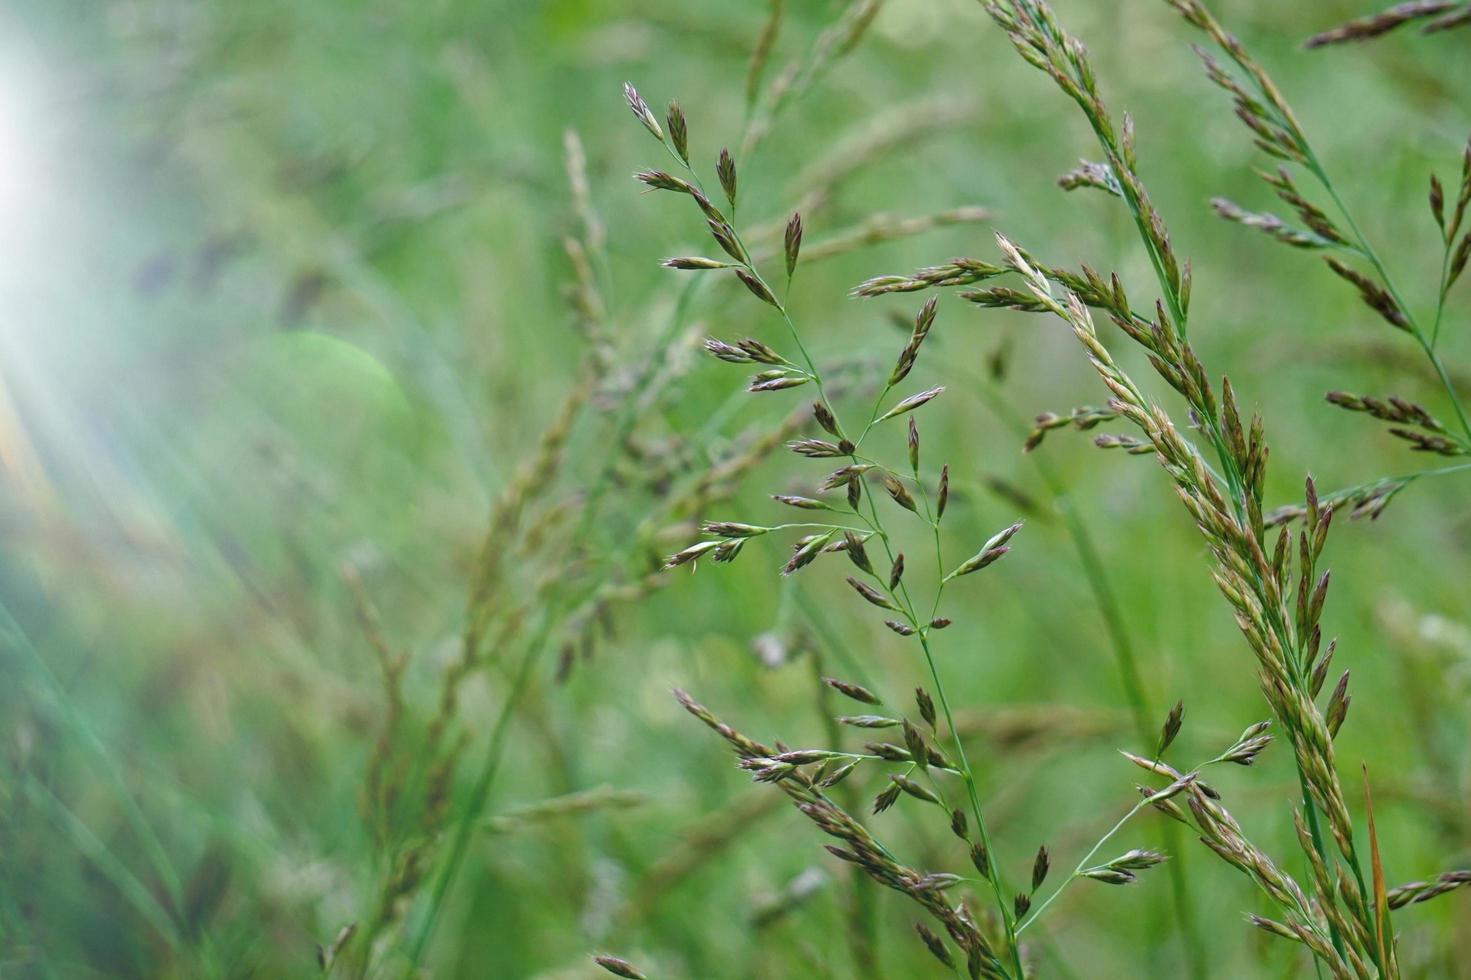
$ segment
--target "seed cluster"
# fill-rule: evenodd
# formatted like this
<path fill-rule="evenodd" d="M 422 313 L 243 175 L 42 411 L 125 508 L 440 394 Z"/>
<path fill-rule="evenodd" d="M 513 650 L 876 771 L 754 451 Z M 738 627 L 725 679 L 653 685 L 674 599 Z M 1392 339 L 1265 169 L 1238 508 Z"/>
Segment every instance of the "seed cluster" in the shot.
<path fill-rule="evenodd" d="M 1000 530 L 957 565 L 942 557 L 942 521 L 949 497 L 949 465 L 925 472 L 921 425 L 945 386 L 896 393 L 919 364 L 937 319 L 938 299 L 931 295 L 906 324 L 908 335 L 861 426 L 843 424 L 829 370 L 814 362 L 786 303 L 797 271 L 821 246 L 803 251 L 804 221 L 794 212 L 780 233 L 780 250 L 749 247 L 737 221 L 738 162 L 766 136 L 760 124 L 714 162 L 724 208 L 714 205 L 690 159 L 686 116 L 672 109 L 662 126 L 632 86 L 625 88 L 629 108 L 684 172 L 642 171 L 634 177 L 651 189 L 691 198 L 722 258 L 675 257 L 667 268 L 731 277 L 768 309 L 787 339 L 706 340 L 704 349 L 721 362 L 758 367 L 746 389 L 761 394 L 800 388 L 813 392 L 809 418 L 816 431 L 785 443 L 794 454 L 825 466 L 804 492 L 771 495 L 774 502 L 824 520 L 780 523 L 707 519 L 698 540 L 664 559 L 664 569 L 736 560 L 754 540 L 794 532 L 781 575 L 795 575 L 830 555 L 845 554 L 857 573 L 843 576 L 853 592 L 922 657 L 933 687 L 917 689 L 912 713 L 896 709 L 873 687 L 826 677 L 827 688 L 872 710 L 835 716 L 834 727 L 883 734 L 854 753 L 837 745 L 797 749 L 759 744 L 680 691 L 675 694 L 686 710 L 726 740 L 753 781 L 778 787 L 817 828 L 837 841 L 827 852 L 916 902 L 943 926 L 960 957 L 929 924 L 915 924 L 920 942 L 943 965 L 975 977 L 1026 977 L 1023 934 L 1074 880 L 1124 886 L 1168 859 L 1161 851 L 1135 847 L 1100 863 L 1099 852 L 1138 813 L 1149 808 L 1189 828 L 1210 851 L 1252 880 L 1276 912 L 1249 918 L 1260 930 L 1299 944 L 1327 976 L 1365 978 L 1399 976 L 1391 910 L 1443 894 L 1471 881 L 1462 870 L 1390 890 L 1386 885 L 1366 772 L 1362 826 L 1356 825 L 1334 747 L 1353 701 L 1347 669 L 1328 685 L 1337 646 L 1322 625 L 1331 577 L 1321 563 L 1335 514 L 1376 517 L 1413 481 L 1460 466 L 1379 480 L 1324 495 L 1305 477 L 1301 502 L 1268 509 L 1263 498 L 1270 451 L 1263 419 L 1245 412 L 1229 378 L 1214 379 L 1189 339 L 1193 267 L 1178 251 L 1141 175 L 1131 117 L 1115 115 L 1102 96 L 1088 51 L 1042 0 L 982 0 L 1022 59 L 1044 73 L 1082 111 L 1103 159 L 1083 162 L 1057 182 L 1065 190 L 1100 190 L 1125 208 L 1153 270 L 1158 299 L 1137 306 L 1118 274 L 1051 266 L 999 233 L 997 260 L 959 257 L 906 274 L 870 277 L 851 292 L 865 299 L 952 288 L 970 306 L 1051 316 L 1066 323 L 1106 391 L 1107 402 L 1037 416 L 1024 448 L 1036 451 L 1053 430 L 1119 425 L 1131 431 L 1096 435 L 1095 445 L 1157 460 L 1206 545 L 1211 574 L 1242 634 L 1271 720 L 1251 724 L 1226 750 L 1190 769 L 1166 760 L 1185 724 L 1184 704 L 1176 702 L 1150 744 L 1123 756 L 1155 782 L 1058 884 L 1048 847 L 1037 848 L 1023 890 L 1009 888 L 933 653 L 934 634 L 951 621 L 938 613 L 947 585 L 992 566 L 1008 553 L 1021 522 Z M 1447 457 L 1471 454 L 1471 423 L 1435 348 L 1447 297 L 1471 259 L 1465 213 L 1471 201 L 1471 143 L 1454 194 L 1432 176 L 1429 203 L 1445 249 L 1434 318 L 1414 311 L 1344 205 L 1282 91 L 1199 0 L 1167 0 L 1211 45 L 1197 49 L 1210 82 L 1227 93 L 1256 147 L 1278 163 L 1260 178 L 1290 211 L 1289 219 L 1217 198 L 1215 213 L 1291 247 L 1312 252 L 1391 328 L 1415 341 L 1441 380 L 1454 424 L 1407 397 L 1329 393 L 1330 404 L 1389 423 L 1389 433 L 1421 452 Z M 1301 784 L 1292 819 L 1306 872 L 1301 881 L 1252 841 L 1202 774 L 1212 765 L 1250 766 L 1273 741 L 1273 726 L 1290 753 Z M 828 794 L 877 770 L 884 777 L 870 807 L 873 818 L 901 805 L 935 813 L 966 848 L 973 879 L 948 871 L 921 872 L 901 862 L 860 817 Z M 1471 21 L 1461 3 L 1408 2 L 1316 36 L 1309 47 L 1376 37 L 1417 19 L 1431 33 Z M 1095 314 L 1110 320 L 1189 410 L 1180 421 L 1126 372 L 1095 326 Z M 853 4 L 840 29 L 819 39 L 820 58 L 773 89 L 776 105 L 827 69 L 824 59 L 871 19 L 872 5 Z M 897 518 L 928 530 L 935 561 L 908 559 L 889 523 Z M 905 459 L 887 462 L 869 449 L 874 431 L 898 419 L 904 422 Z M 748 91 L 757 91 L 771 39 L 764 33 L 748 77 Z M 994 900 L 983 914 L 960 896 L 969 880 Z M 919 570 L 935 578 L 930 602 L 917 602 Z"/>

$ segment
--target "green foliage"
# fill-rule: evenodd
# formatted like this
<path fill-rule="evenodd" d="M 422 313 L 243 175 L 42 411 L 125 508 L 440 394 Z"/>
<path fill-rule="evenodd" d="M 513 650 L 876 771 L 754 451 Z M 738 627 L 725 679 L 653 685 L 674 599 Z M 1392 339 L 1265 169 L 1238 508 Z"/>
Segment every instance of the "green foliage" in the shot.
<path fill-rule="evenodd" d="M 944 975 L 904 896 L 874 888 L 855 913 L 847 870 L 771 787 L 754 785 L 668 695 L 681 686 L 760 742 L 831 743 L 833 715 L 863 709 L 817 681 L 822 675 L 900 693 L 931 681 L 914 640 L 880 629 L 837 574 L 777 575 L 791 541 L 756 535 L 733 564 L 654 575 L 656 560 L 690 544 L 700 521 L 801 519 L 768 495 L 815 493 L 760 448 L 811 388 L 747 396 L 700 341 L 751 337 L 785 350 L 781 321 L 737 283 L 696 287 L 659 257 L 719 254 L 688 208 L 627 179 L 653 158 L 619 91 L 632 78 L 660 121 L 675 95 L 688 115 L 690 159 L 711 189 L 722 145 L 739 166 L 740 227 L 766 228 L 764 270 L 783 267 L 782 229 L 799 206 L 804 228 L 789 308 L 815 361 L 847 381 L 832 400 L 860 420 L 912 329 L 917 297 L 845 300 L 854 283 L 964 255 L 996 260 L 992 226 L 1062 267 L 1105 262 L 1142 306 L 1159 288 L 1130 213 L 1107 193 L 1059 191 L 1055 179 L 1098 153 L 1093 133 L 970 0 L 888 0 L 857 47 L 819 72 L 746 154 L 748 60 L 771 6 L 750 2 L 371 2 L 12 3 L 0 49 L 0 154 L 19 193 L 0 197 L 0 516 L 0 976 L 310 976 L 323 955 L 335 976 L 404 976 L 416 956 L 433 976 L 598 976 L 591 954 L 615 954 L 649 977 L 855 976 L 849 955 L 876 957 L 878 976 Z M 1027 539 L 995 569 L 954 584 L 964 597 L 935 652 L 993 839 L 1007 881 L 1025 883 L 1040 839 L 1054 866 L 1037 904 L 1135 801 L 1119 748 L 1155 755 L 1168 704 L 1189 706 L 1170 752 L 1208 759 L 1265 713 L 1252 662 L 1201 558 L 1200 537 L 1151 463 L 1085 445 L 1126 428 L 1100 407 L 1038 419 L 1035 452 L 1021 453 L 1036 413 L 1103 401 L 1074 339 L 1053 320 L 947 300 L 901 393 L 946 386 L 922 419 L 924 473 L 953 460 L 948 532 L 975 543 L 1022 515 Z M 1384 424 L 1458 418 L 1421 353 L 1313 256 L 1219 220 L 1212 198 L 1256 226 L 1276 201 L 1251 170 L 1264 165 L 1187 47 L 1199 37 L 1161 2 L 1058 2 L 1060 19 L 1088 43 L 1109 105 L 1132 112 L 1144 180 L 1195 274 L 1189 340 L 1269 427 L 1268 505 L 1296 504 L 1306 469 L 1325 492 L 1424 468 Z M 1335 571 L 1323 623 L 1358 694 L 1335 744 L 1346 788 L 1367 764 L 1384 873 L 1410 897 L 1449 890 L 1436 873 L 1468 864 L 1467 701 L 1471 659 L 1465 476 L 1415 482 L 1374 522 L 1340 520 L 1320 564 Z M 1302 52 L 1301 40 L 1366 12 L 1360 3 L 1221 2 L 1211 6 L 1279 83 L 1332 176 L 1463 392 L 1471 355 L 1465 282 L 1436 309 L 1447 242 L 1424 206 L 1426 173 L 1438 172 L 1454 205 L 1471 79 L 1462 30 Z M 1180 975 L 1187 960 L 1170 885 L 1174 856 L 1128 889 L 1075 884 L 1024 934 L 1040 976 Z M 1296 975 L 1308 960 L 1243 920 L 1275 913 L 1248 880 L 1197 847 L 1186 854 L 1202 957 L 1213 977 Z M 1299 793 L 1290 751 L 1211 775 L 1253 841 L 1306 881 L 1286 802 Z M 1471 929 L 1465 889 L 1395 912 L 1404 975 L 1456 976 L 1450 939 Z M 907 799 L 870 822 L 919 868 L 969 868 L 957 834 Z M 787 2 L 761 86 L 808 52 L 846 4 Z M 1143 815 L 1075 872 L 1106 884 L 1130 881 L 1165 838 Z M 385 922 L 374 924 L 384 891 L 420 847 L 423 873 Z M 586 155 L 587 204 L 568 188 L 563 130 L 573 129 Z M 874 452 L 906 459 L 903 418 L 873 430 Z M 1109 336 L 1123 370 L 1147 378 L 1143 357 Z M 369 789 L 376 759 L 396 798 Z M 566 414 L 565 445 L 542 440 Z M 1365 402 L 1394 391 L 1417 405 Z"/>

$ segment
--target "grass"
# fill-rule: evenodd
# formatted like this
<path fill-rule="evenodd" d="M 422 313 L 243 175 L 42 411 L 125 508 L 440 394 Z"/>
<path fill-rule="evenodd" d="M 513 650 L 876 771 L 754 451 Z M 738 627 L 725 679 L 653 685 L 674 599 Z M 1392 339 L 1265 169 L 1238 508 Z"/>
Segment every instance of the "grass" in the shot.
<path fill-rule="evenodd" d="M 1052 83 L 1011 52 L 979 3 L 442 5 L 352 17 L 326 4 L 183 5 L 161 0 L 109 10 L 22 5 L 0 59 L 24 137 L 8 153 L 31 189 L 12 210 L 4 277 L 15 303 L 0 371 L 7 677 L 0 826 L 0 971 L 21 976 L 436 975 L 592 975 L 603 965 L 647 976 L 943 975 L 944 961 L 988 975 L 1299 975 L 1459 975 L 1466 912 L 1464 550 L 1464 252 L 1459 5 L 1313 6 L 1118 4 L 995 4 L 992 14 L 1046 62 Z M 680 187 L 644 196 L 626 180 L 657 148 L 618 103 L 622 80 L 682 98 L 687 161 L 660 102 L 648 115 L 675 155 L 655 164 L 691 184 L 732 229 L 723 247 Z M 667 697 L 688 688 L 747 735 L 721 728 L 757 786 Z M 1191 39 L 1214 51 L 1214 78 L 1269 137 L 1265 159 L 1188 53 Z M 700 539 L 737 561 L 690 576 L 657 565 Z M 666 255 L 714 256 L 735 268 L 658 269 Z M 748 394 L 721 360 L 737 360 L 771 390 Z M 821 677 L 883 696 L 858 705 Z M 1083 453 L 1075 428 L 1124 453 Z M 1267 213 L 1254 167 L 1288 210 Z M 1094 48 L 1081 58 L 1058 45 L 1070 31 Z"/>

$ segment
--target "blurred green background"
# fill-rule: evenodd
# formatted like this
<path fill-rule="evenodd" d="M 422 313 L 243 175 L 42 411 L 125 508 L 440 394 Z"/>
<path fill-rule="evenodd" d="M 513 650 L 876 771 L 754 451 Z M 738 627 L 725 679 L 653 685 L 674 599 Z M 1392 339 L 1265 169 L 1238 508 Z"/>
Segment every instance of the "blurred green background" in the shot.
<path fill-rule="evenodd" d="M 695 354 L 700 336 L 780 338 L 773 317 L 728 283 L 698 291 L 677 311 L 679 280 L 656 260 L 705 246 L 691 209 L 628 178 L 668 159 L 629 116 L 619 86 L 631 79 L 656 109 L 679 98 L 703 172 L 741 132 L 746 61 L 768 12 L 763 1 L 9 0 L 0 11 L 0 720 L 0 976 L 312 976 L 316 945 L 367 919 L 394 858 L 367 830 L 360 799 L 389 702 L 343 570 L 361 579 L 392 649 L 405 651 L 406 756 L 436 712 L 441 680 L 456 656 L 486 517 L 588 364 L 563 237 L 584 235 L 565 173 L 564 130 L 578 133 L 608 247 L 595 272 L 608 311 L 592 391 L 555 478 L 531 481 L 527 533 L 506 544 L 505 615 L 554 612 L 500 771 L 421 967 L 429 976 L 593 976 L 589 952 L 615 950 L 657 977 L 854 976 L 843 933 L 848 877 L 804 819 L 733 767 L 731 755 L 668 696 L 679 685 L 756 738 L 808 745 L 826 737 L 813 669 L 864 676 L 899 695 L 924 679 L 914 649 L 866 614 L 826 563 L 781 580 L 782 541 L 753 541 L 737 563 L 668 576 L 651 595 L 607 603 L 594 646 L 559 683 L 557 655 L 589 590 L 639 582 L 655 556 L 694 540 L 690 518 L 777 521 L 767 494 L 810 487 L 814 466 L 777 453 L 700 514 L 661 513 L 660 502 L 805 402 L 785 394 L 745 397 L 739 370 Z M 970 722 L 1000 855 L 1017 878 L 1044 841 L 1066 868 L 1131 804 L 1134 775 L 1114 749 L 1136 746 L 1108 634 L 1055 492 L 1087 528 L 1158 713 L 1183 698 L 1182 759 L 1211 755 L 1264 713 L 1251 656 L 1209 579 L 1199 538 L 1151 460 L 1094 452 L 1087 437 L 1064 430 L 1027 458 L 1017 423 L 1105 398 L 1072 339 L 1054 323 L 969 307 L 948 295 L 912 383 L 949 386 L 925 419 L 925 458 L 950 463 L 956 489 L 947 528 L 956 554 L 1020 515 L 1030 524 L 997 574 L 954 591 L 939 652 L 952 699 Z M 1023 64 L 973 0 L 888 0 L 862 44 L 785 114 L 741 173 L 744 222 L 781 221 L 832 160 L 864 164 L 805 216 L 810 244 L 872 220 L 980 204 L 995 217 L 846 253 L 800 273 L 792 304 L 819 360 L 889 364 L 918 298 L 847 299 L 856 281 L 960 256 L 994 257 L 993 227 L 1055 263 L 1117 269 L 1140 297 L 1155 287 L 1125 212 L 1100 195 L 1060 193 L 1053 178 L 1096 151 L 1086 127 L 1046 80 Z M 1307 472 L 1331 488 L 1422 468 L 1399 442 L 1322 402 L 1327 389 L 1402 394 L 1445 410 L 1415 354 L 1316 262 L 1212 216 L 1211 195 L 1271 209 L 1251 169 L 1265 165 L 1198 70 L 1188 30 L 1160 0 L 1058 1 L 1063 20 L 1091 45 L 1111 105 L 1133 112 L 1145 177 L 1196 275 L 1193 336 L 1204 360 L 1264 415 L 1274 454 L 1268 496 L 1295 501 Z M 1378 521 L 1338 525 L 1326 559 L 1336 572 L 1326 618 L 1359 692 L 1339 743 L 1346 785 L 1368 764 L 1389 878 L 1408 881 L 1471 860 L 1467 480 L 1417 483 Z M 1306 53 L 1301 38 L 1366 10 L 1360 0 L 1298 4 L 1220 0 L 1212 6 L 1274 73 L 1366 227 L 1420 303 L 1432 304 L 1439 242 L 1422 200 L 1429 169 L 1453 180 L 1471 119 L 1471 62 L 1457 33 Z M 1076 886 L 1054 910 L 1035 955 L 1044 976 L 1183 975 L 1164 875 L 1127 889 Z M 1250 884 L 1198 846 L 1183 855 L 1214 977 L 1302 976 L 1307 961 L 1244 922 L 1263 902 Z M 491 645 L 461 696 L 451 729 L 466 740 L 448 809 L 459 820 L 515 667 L 535 633 Z M 1292 866 L 1294 773 L 1282 747 L 1217 781 L 1253 838 Z M 1400 914 L 1402 960 L 1415 976 L 1471 975 L 1471 901 L 1456 895 Z M 901 895 L 875 892 L 879 976 L 937 976 Z M 922 868 L 965 863 L 944 825 L 903 805 L 875 820 L 876 832 Z M 803 54 L 843 4 L 788 2 L 770 73 Z M 365 961 L 338 967 L 385 977 L 411 971 L 395 927 Z M 1453 298 L 1442 351 L 1471 373 L 1465 297 Z M 587 813 L 540 817 L 526 806 L 592 789 Z M 654 363 L 632 439 L 619 444 L 614 422 Z M 562 540 L 590 500 L 600 507 L 579 541 Z M 1147 819 L 1120 841 L 1154 843 Z"/>

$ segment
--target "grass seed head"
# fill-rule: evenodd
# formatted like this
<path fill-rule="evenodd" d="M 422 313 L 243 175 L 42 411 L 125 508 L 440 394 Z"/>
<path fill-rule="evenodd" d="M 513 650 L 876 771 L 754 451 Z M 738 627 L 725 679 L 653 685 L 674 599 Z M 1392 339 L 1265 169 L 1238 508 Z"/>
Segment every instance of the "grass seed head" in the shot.
<path fill-rule="evenodd" d="M 722 148 L 717 164 L 717 176 L 727 200 L 734 209 L 736 201 L 737 183 L 737 175 L 734 160 L 727 148 Z"/>
<path fill-rule="evenodd" d="M 1183 715 L 1183 701 L 1177 701 L 1169 713 L 1162 728 L 1155 753 L 1156 757 L 1162 757 L 1178 735 L 1182 725 Z"/>
<path fill-rule="evenodd" d="M 823 430 L 836 437 L 841 437 L 841 430 L 835 417 L 827 405 L 820 401 L 813 403 L 813 415 L 818 424 Z"/>
<path fill-rule="evenodd" d="M 870 705 L 879 705 L 883 703 L 878 696 L 863 686 L 831 677 L 823 677 L 823 682 L 831 688 L 846 697 L 857 702 Z"/>
<path fill-rule="evenodd" d="M 780 305 L 776 298 L 767 287 L 763 281 L 742 268 L 736 268 L 735 274 L 751 293 L 764 302 L 779 309 Z"/>
<path fill-rule="evenodd" d="M 970 850 L 970 857 L 973 866 L 982 879 L 991 880 L 991 869 L 988 848 L 981 842 L 974 842 Z"/>
<path fill-rule="evenodd" d="M 793 495 L 779 495 L 772 495 L 772 499 L 785 505 L 804 510 L 832 510 L 831 506 L 823 501 L 808 497 Z"/>
<path fill-rule="evenodd" d="M 850 586 L 862 596 L 865 600 L 874 605 L 887 610 L 898 611 L 891 601 L 876 589 L 864 582 L 850 576 L 845 579 Z"/>
<path fill-rule="evenodd" d="M 688 136 L 686 119 L 682 109 L 676 101 L 671 100 L 668 105 L 666 116 L 666 125 L 670 141 L 677 153 L 687 166 L 690 161 L 688 147 Z"/>
<path fill-rule="evenodd" d="M 946 967 L 953 970 L 955 966 L 954 960 L 942 939 L 922 923 L 916 921 L 915 929 L 923 943 L 932 955 L 942 964 Z"/>
<path fill-rule="evenodd" d="M 902 400 L 887 412 L 875 420 L 876 423 L 884 421 L 914 410 L 926 404 L 938 396 L 945 390 L 943 386 L 938 386 L 910 396 Z"/>
<path fill-rule="evenodd" d="M 645 975 L 627 961 L 616 957 L 604 955 L 594 955 L 594 962 L 607 972 L 627 980 L 646 980 Z"/>
<path fill-rule="evenodd" d="M 625 83 L 623 89 L 626 102 L 634 115 L 654 137 L 662 143 L 665 139 L 664 134 L 648 106 L 631 83 Z"/>
<path fill-rule="evenodd" d="M 801 215 L 794 211 L 785 227 L 783 241 L 786 275 L 790 279 L 794 274 L 800 252 L 803 235 L 803 225 Z"/>
<path fill-rule="evenodd" d="M 936 726 L 937 719 L 934 701 L 930 694 L 922 687 L 916 687 L 915 692 L 916 704 L 922 719 L 933 730 Z"/>
<path fill-rule="evenodd" d="M 861 570 L 869 574 L 874 574 L 874 569 L 868 556 L 862 539 L 854 531 L 844 531 L 845 550 L 851 562 Z"/>
<path fill-rule="evenodd" d="M 902 482 L 891 474 L 884 473 L 882 479 L 885 489 L 893 501 L 910 512 L 917 513 L 917 505 L 912 495 Z"/>
<path fill-rule="evenodd" d="M 660 263 L 662 267 L 682 271 L 699 271 L 732 268 L 730 263 L 704 257 L 694 256 L 667 257 Z"/>
<path fill-rule="evenodd" d="M 941 801 L 934 793 L 924 786 L 900 774 L 893 774 L 890 779 L 905 793 L 921 801 L 938 805 Z"/>
<path fill-rule="evenodd" d="M 1394 5 L 1378 13 L 1358 18 L 1311 36 L 1302 44 L 1305 48 L 1312 49 L 1339 44 L 1364 41 L 1379 37 L 1413 21 L 1437 17 L 1462 6 L 1464 0 L 1408 0 Z"/>
<path fill-rule="evenodd" d="M 872 813 L 876 815 L 881 813 L 892 807 L 896 803 L 901 792 L 901 787 L 896 783 L 892 783 L 874 798 L 872 805 Z"/>

